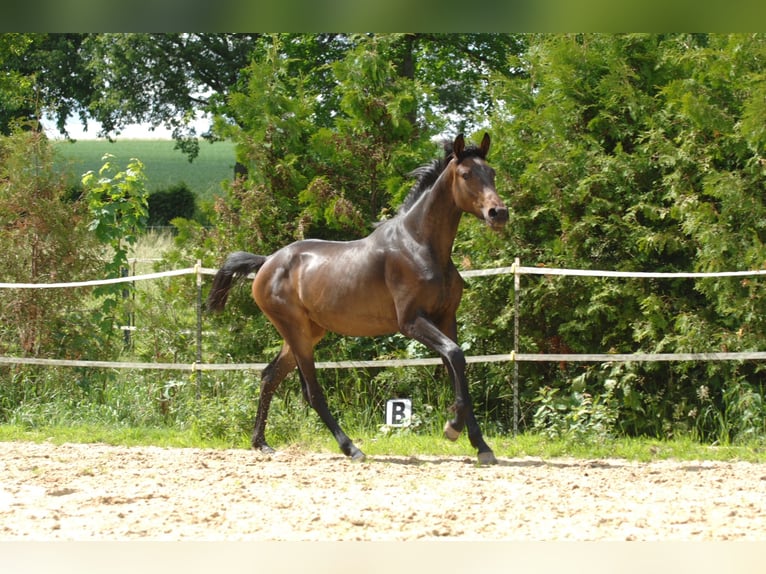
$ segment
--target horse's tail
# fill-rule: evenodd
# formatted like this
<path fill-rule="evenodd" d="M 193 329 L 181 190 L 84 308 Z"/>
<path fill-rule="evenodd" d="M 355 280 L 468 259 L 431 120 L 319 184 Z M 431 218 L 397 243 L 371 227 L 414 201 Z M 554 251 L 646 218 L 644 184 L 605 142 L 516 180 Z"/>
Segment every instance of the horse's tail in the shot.
<path fill-rule="evenodd" d="M 256 255 L 246 252 L 240 251 L 231 254 L 219 270 L 214 277 L 213 284 L 206 303 L 208 311 L 222 311 L 226 303 L 230 289 L 236 281 L 247 277 L 250 273 L 257 272 L 268 258 L 260 255 Z"/>

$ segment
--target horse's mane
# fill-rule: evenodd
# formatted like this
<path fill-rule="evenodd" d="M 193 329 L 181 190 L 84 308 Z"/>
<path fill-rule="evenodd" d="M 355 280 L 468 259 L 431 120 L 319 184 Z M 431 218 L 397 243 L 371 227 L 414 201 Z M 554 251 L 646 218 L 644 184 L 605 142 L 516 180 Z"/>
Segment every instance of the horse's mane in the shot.
<path fill-rule="evenodd" d="M 442 159 L 434 159 L 431 163 L 423 165 L 408 173 L 408 177 L 413 177 L 417 180 L 408 193 L 397 212 L 398 216 L 408 211 L 426 191 L 431 189 L 445 168 L 448 163 L 451 153 Z"/>
<path fill-rule="evenodd" d="M 453 150 L 453 140 L 445 140 L 441 143 L 445 153 L 443 159 L 435 159 L 430 162 L 419 167 L 407 174 L 409 177 L 413 177 L 417 180 L 408 193 L 398 210 L 396 215 L 401 215 L 407 212 L 418 200 L 422 195 L 431 189 L 454 155 Z M 465 147 L 458 157 L 458 162 L 469 157 L 480 157 L 485 160 L 484 155 L 478 146 L 472 145 Z"/>

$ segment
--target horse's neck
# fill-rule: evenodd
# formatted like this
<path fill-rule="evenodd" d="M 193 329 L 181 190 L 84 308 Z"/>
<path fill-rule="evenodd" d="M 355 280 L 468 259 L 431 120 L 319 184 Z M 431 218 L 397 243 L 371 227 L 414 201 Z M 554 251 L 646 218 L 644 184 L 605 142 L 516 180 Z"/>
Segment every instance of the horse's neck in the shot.
<path fill-rule="evenodd" d="M 451 194 L 451 180 L 447 177 L 440 177 L 430 190 L 406 213 L 404 220 L 405 226 L 411 235 L 422 245 L 428 245 L 441 264 L 445 264 L 450 260 L 453 245 L 462 213 L 455 204 Z"/>

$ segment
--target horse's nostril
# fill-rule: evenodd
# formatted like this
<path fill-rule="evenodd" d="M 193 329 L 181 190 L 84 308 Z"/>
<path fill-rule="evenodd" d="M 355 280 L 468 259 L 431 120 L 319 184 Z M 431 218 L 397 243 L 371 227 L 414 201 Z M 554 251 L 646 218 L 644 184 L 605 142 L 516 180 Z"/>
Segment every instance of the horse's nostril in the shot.
<path fill-rule="evenodd" d="M 500 208 L 496 208 L 492 207 L 488 212 L 489 218 L 493 221 L 500 222 L 504 222 L 508 220 L 508 209 L 504 207 Z"/>

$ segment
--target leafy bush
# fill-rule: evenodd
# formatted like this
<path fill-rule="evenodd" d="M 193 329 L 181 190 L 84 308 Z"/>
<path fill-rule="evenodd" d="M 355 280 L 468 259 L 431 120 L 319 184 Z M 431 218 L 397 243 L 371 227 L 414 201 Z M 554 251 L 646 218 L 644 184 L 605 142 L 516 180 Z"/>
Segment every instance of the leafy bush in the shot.
<path fill-rule="evenodd" d="M 615 422 L 619 413 L 613 395 L 615 381 L 611 381 L 604 391 L 595 396 L 581 390 L 575 390 L 567 395 L 562 394 L 558 388 L 542 387 L 534 400 L 538 405 L 533 418 L 533 430 L 553 439 L 563 438 L 577 442 L 603 443 L 615 436 Z"/>
<path fill-rule="evenodd" d="M 179 183 L 166 189 L 155 191 L 148 195 L 148 217 L 147 226 L 152 227 L 169 226 L 174 218 L 193 219 L 197 211 L 196 197 L 185 183 Z"/>
<path fill-rule="evenodd" d="M 105 258 L 102 278 L 116 278 L 128 275 L 128 253 L 136 243 L 139 235 L 146 230 L 147 208 L 147 194 L 143 164 L 140 160 L 133 158 L 128 163 L 126 169 L 120 170 L 112 154 L 105 154 L 101 160 L 105 162 L 97 174 L 91 171 L 83 175 L 82 182 L 91 220 L 88 228 L 102 244 L 109 249 L 111 258 Z M 119 320 L 129 314 L 129 295 L 134 286 L 130 283 L 98 285 L 94 290 L 94 294 L 101 298 L 98 306 L 92 310 L 103 338 L 107 339 L 111 337 Z"/>
<path fill-rule="evenodd" d="M 98 274 L 102 264 L 99 258 L 100 247 L 88 229 L 89 220 L 86 202 L 67 197 L 66 185 L 53 169 L 52 151 L 45 136 L 35 131 L 20 130 L 9 136 L 0 138 L 0 253 L 0 274 L 5 282 L 32 283 L 64 282 L 91 279 Z M 0 353 L 32 356 L 89 357 L 100 348 L 100 344 L 86 343 L 81 336 L 93 327 L 88 312 L 91 308 L 88 289 L 4 289 L 0 301 Z M 72 322 L 71 315 L 77 316 L 81 321 Z"/>
<path fill-rule="evenodd" d="M 763 90 L 765 35 L 649 34 L 535 35 L 526 56 L 529 77 L 498 80 L 497 98 L 503 102 L 493 118 L 498 173 L 505 174 L 514 190 L 510 200 L 513 251 L 524 264 L 587 269 L 654 271 L 722 271 L 761 268 L 766 258 L 766 203 L 761 192 L 766 183 Z M 745 351 L 766 349 L 764 283 L 760 279 L 626 280 L 556 277 L 524 278 L 520 317 L 524 352 L 547 352 L 556 346 L 580 353 Z M 744 436 L 727 412 L 749 417 L 762 410 L 754 399 L 760 390 L 760 368 L 757 364 L 681 362 L 622 365 L 616 377 L 586 366 L 526 365 L 526 401 L 548 386 L 557 397 L 569 397 L 571 381 L 588 372 L 583 390 L 596 402 L 607 379 L 616 380 L 615 397 L 620 403 L 618 425 L 623 432 L 664 437 L 692 431 L 705 440 L 721 440 L 723 420 L 734 435 Z M 704 403 L 696 393 L 702 384 L 709 390 Z"/>

